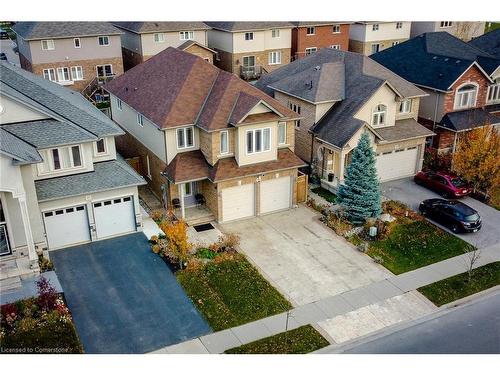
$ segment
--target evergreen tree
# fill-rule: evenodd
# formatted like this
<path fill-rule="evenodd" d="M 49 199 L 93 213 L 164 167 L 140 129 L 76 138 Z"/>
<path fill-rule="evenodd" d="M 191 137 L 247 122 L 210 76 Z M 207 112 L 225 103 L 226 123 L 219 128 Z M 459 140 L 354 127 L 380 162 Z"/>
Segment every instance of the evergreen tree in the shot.
<path fill-rule="evenodd" d="M 347 217 L 349 221 L 355 224 L 363 224 L 367 218 L 379 216 L 381 212 L 381 201 L 380 190 L 375 163 L 375 155 L 371 146 L 369 136 L 366 131 L 361 137 L 357 146 L 353 151 L 352 160 L 350 164 L 347 168 L 344 184 L 339 187 L 338 194 L 338 202 L 344 208 Z"/>

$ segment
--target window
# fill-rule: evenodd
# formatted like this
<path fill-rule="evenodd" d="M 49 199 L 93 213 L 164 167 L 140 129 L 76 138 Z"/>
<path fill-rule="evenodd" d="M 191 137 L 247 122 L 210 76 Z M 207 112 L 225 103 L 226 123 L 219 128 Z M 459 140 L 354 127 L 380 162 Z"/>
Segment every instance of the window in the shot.
<path fill-rule="evenodd" d="M 165 40 L 165 34 L 163 33 L 155 33 L 154 36 L 154 42 L 159 43 L 163 43 Z"/>
<path fill-rule="evenodd" d="M 315 47 L 309 47 L 311 48 L 306 48 L 305 51 L 305 55 L 311 55 L 311 54 L 316 52 L 317 50 L 317 48 Z"/>
<path fill-rule="evenodd" d="M 441 21 L 440 23 L 440 27 L 443 28 L 447 28 L 451 27 L 453 22 L 451 21 Z"/>
<path fill-rule="evenodd" d="M 500 82 L 498 82 L 494 84 L 489 86 L 488 88 L 487 101 L 489 102 L 493 102 L 500 101 Z"/>
<path fill-rule="evenodd" d="M 71 68 L 71 76 L 73 81 L 83 80 L 83 70 L 81 66 L 74 66 L 72 67 Z"/>
<path fill-rule="evenodd" d="M 70 81 L 70 76 L 69 69 L 66 67 L 59 67 L 61 68 L 57 68 L 57 73 L 58 81 L 61 82 L 66 82 Z"/>
<path fill-rule="evenodd" d="M 181 40 L 193 40 L 194 38 L 194 32 L 192 31 L 181 31 L 180 33 L 179 31 L 180 39 Z"/>
<path fill-rule="evenodd" d="M 226 130 L 220 132 L 220 154 L 226 154 L 229 152 L 228 143 L 228 131 Z"/>
<path fill-rule="evenodd" d="M 108 46 L 110 44 L 109 41 L 109 37 L 107 36 L 99 36 L 98 39 L 98 44 L 101 46 Z"/>
<path fill-rule="evenodd" d="M 43 164 L 39 164 L 39 172 L 44 173 L 69 169 L 81 167 L 83 165 L 82 160 L 80 146 L 72 146 L 52 149 L 50 150 L 43 150 L 41 153 L 44 160 Z"/>
<path fill-rule="evenodd" d="M 121 100 L 117 98 L 117 108 L 120 110 L 122 110 L 122 102 Z"/>
<path fill-rule="evenodd" d="M 396 29 L 402 29 L 403 23 L 401 22 L 397 22 L 396 25 Z"/>
<path fill-rule="evenodd" d="M 315 27 L 307 27 L 306 32 L 307 35 L 315 35 Z"/>
<path fill-rule="evenodd" d="M 374 44 L 372 44 L 371 47 L 371 53 L 373 54 L 379 52 L 380 48 L 380 44 L 378 43 Z"/>
<path fill-rule="evenodd" d="M 301 109 L 300 105 L 294 104 L 290 102 L 289 103 L 289 108 L 295 112 L 299 114 L 301 114 Z"/>
<path fill-rule="evenodd" d="M 98 77 L 106 77 L 111 76 L 113 75 L 112 66 L 111 64 L 108 64 L 104 65 L 98 65 L 96 66 L 97 74 Z"/>
<path fill-rule="evenodd" d="M 278 29 L 272 29 L 271 34 L 272 32 L 272 38 L 279 38 L 280 36 L 280 30 Z"/>
<path fill-rule="evenodd" d="M 55 70 L 52 68 L 48 68 L 50 69 L 44 69 L 43 72 L 43 77 L 51 81 L 56 81 L 56 79 Z"/>
<path fill-rule="evenodd" d="M 335 49 L 340 50 L 340 46 L 341 47 L 339 44 L 334 44 L 336 45 L 331 45 L 330 47 L 331 49 Z"/>
<path fill-rule="evenodd" d="M 282 145 L 285 144 L 286 144 L 286 122 L 279 122 L 278 125 L 278 144 Z"/>
<path fill-rule="evenodd" d="M 246 32 L 245 35 L 245 40 L 250 41 L 248 40 L 253 40 L 254 38 L 254 33 L 252 32 Z"/>
<path fill-rule="evenodd" d="M 193 127 L 187 127 L 183 128 L 177 129 L 177 148 L 179 149 L 183 149 L 193 147 L 194 143 L 193 136 Z"/>
<path fill-rule="evenodd" d="M 410 113 L 412 109 L 412 99 L 406 99 L 402 101 L 401 100 L 399 107 L 399 112 L 402 113 Z"/>
<path fill-rule="evenodd" d="M 53 40 L 42 40 L 41 42 L 42 50 L 54 50 L 55 48 L 55 44 Z"/>
<path fill-rule="evenodd" d="M 460 109 L 465 108 L 474 107 L 476 103 L 477 90 L 477 86 L 471 84 L 467 84 L 459 88 L 457 91 L 455 99 L 455 109 Z"/>
<path fill-rule="evenodd" d="M 137 122 L 140 126 L 144 126 L 144 121 L 143 116 L 139 113 L 137 113 Z"/>
<path fill-rule="evenodd" d="M 74 38 L 74 48 L 81 48 L 81 42 L 80 38 Z"/>
<path fill-rule="evenodd" d="M 372 126 L 381 126 L 385 125 L 386 114 L 387 108 L 385 105 L 381 104 L 377 106 L 376 106 L 373 112 L 372 119 Z"/>
<path fill-rule="evenodd" d="M 273 51 L 269 53 L 269 65 L 272 65 L 281 64 L 281 51 Z"/>
<path fill-rule="evenodd" d="M 78 146 L 73 146 L 72 148 L 71 146 L 72 165 L 74 167 L 78 167 L 82 166 L 81 156 L 80 151 L 80 147 Z"/>
<path fill-rule="evenodd" d="M 373 24 L 372 27 L 372 31 L 378 31 L 379 29 L 379 24 Z"/>
<path fill-rule="evenodd" d="M 393 41 L 395 42 L 392 42 L 392 46 L 395 46 L 399 44 L 401 42 L 397 41 Z"/>
<path fill-rule="evenodd" d="M 270 150 L 271 135 L 270 128 L 265 128 L 263 129 L 259 129 L 251 130 L 247 131 L 246 135 L 247 143 L 247 154 L 251 154 L 256 153 L 268 151 Z"/>
<path fill-rule="evenodd" d="M 336 24 L 338 25 L 333 25 L 332 30 L 333 33 L 339 33 L 341 32 L 341 28 L 340 25 Z"/>
<path fill-rule="evenodd" d="M 103 138 L 102 138 L 97 141 L 96 142 L 96 154 L 104 154 L 107 152 L 106 149 L 106 140 Z"/>

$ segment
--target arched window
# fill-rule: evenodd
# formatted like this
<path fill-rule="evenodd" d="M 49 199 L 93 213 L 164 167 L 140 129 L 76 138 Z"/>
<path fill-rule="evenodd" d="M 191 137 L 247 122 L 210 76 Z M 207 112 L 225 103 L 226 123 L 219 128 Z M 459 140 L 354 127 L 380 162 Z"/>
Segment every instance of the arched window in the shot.
<path fill-rule="evenodd" d="M 381 126 L 385 125 L 387 108 L 385 105 L 381 104 L 375 107 L 373 112 L 372 119 L 372 126 Z"/>
<path fill-rule="evenodd" d="M 455 109 L 460 109 L 474 107 L 476 104 L 477 90 L 477 86 L 473 84 L 466 84 L 457 89 L 455 101 Z"/>

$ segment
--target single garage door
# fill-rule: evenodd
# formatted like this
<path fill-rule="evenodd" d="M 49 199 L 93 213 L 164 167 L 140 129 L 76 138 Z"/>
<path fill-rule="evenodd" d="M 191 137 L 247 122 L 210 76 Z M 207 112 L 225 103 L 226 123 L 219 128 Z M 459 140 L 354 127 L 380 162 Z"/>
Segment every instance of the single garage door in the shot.
<path fill-rule="evenodd" d="M 223 189 L 221 193 L 222 199 L 222 215 L 223 213 L 222 221 L 224 222 L 254 216 L 255 214 L 255 192 L 254 184 L 246 184 L 239 186 Z"/>
<path fill-rule="evenodd" d="M 132 197 L 126 197 L 122 198 L 117 198 L 93 203 L 94 214 L 96 230 L 98 239 L 106 238 L 112 236 L 128 233 L 136 231 L 135 214 Z"/>
<path fill-rule="evenodd" d="M 291 177 L 285 177 L 269 180 L 262 181 L 260 187 L 260 213 L 263 214 L 290 208 L 291 200 L 290 198 L 291 194 Z"/>
<path fill-rule="evenodd" d="M 74 207 L 62 208 L 51 211 L 47 211 L 43 213 L 43 217 L 46 231 L 49 249 L 53 249 L 72 245 L 92 240 L 91 239 L 87 211 L 85 205 L 79 205 Z"/>
<path fill-rule="evenodd" d="M 388 153 L 382 153 L 376 157 L 376 165 L 378 176 L 381 181 L 385 181 L 410 176 L 416 173 L 418 150 L 417 146 L 405 149 L 398 150 Z"/>

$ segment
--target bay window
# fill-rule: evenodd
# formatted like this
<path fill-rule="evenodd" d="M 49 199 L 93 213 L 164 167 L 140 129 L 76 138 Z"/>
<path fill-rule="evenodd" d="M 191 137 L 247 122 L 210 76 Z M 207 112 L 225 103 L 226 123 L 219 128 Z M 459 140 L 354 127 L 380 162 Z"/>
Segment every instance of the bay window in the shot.
<path fill-rule="evenodd" d="M 194 140 L 193 127 L 187 127 L 183 128 L 177 129 L 177 148 L 179 149 L 183 149 L 193 147 L 194 143 Z"/>
<path fill-rule="evenodd" d="M 247 154 L 251 154 L 256 153 L 268 151 L 270 150 L 271 138 L 271 128 L 265 128 L 263 129 L 248 130 L 246 133 L 246 146 Z"/>

